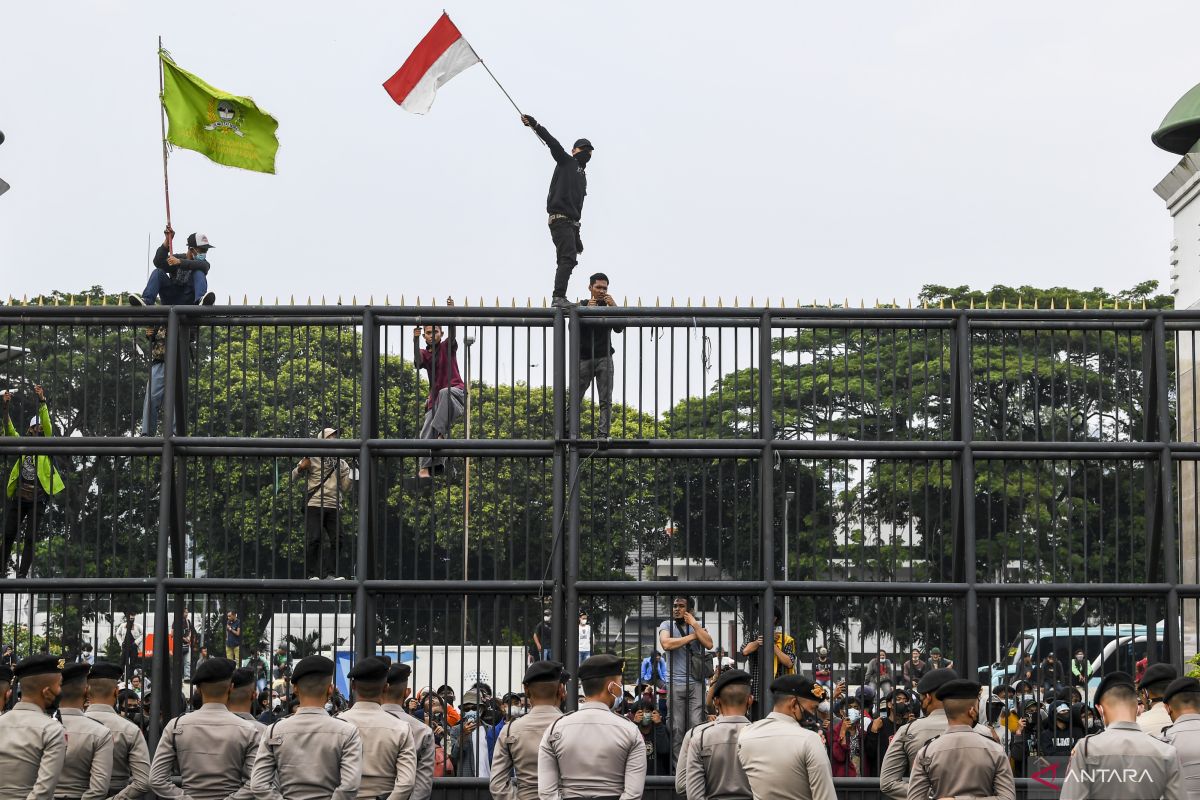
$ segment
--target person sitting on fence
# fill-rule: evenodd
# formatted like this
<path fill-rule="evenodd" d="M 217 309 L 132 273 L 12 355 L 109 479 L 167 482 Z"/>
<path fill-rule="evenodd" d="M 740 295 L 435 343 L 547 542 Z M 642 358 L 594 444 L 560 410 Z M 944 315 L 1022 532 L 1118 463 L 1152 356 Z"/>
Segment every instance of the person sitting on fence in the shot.
<path fill-rule="evenodd" d="M 17 559 L 16 578 L 26 578 L 33 562 L 35 544 L 40 525 L 46 514 L 49 498 L 61 492 L 65 485 L 50 456 L 28 453 L 20 456 L 10 472 L 6 489 L 8 501 L 5 518 L 3 548 L 0 552 L 0 574 L 7 575 L 9 563 L 22 523 L 26 521 L 26 536 Z M 35 384 L 34 391 L 38 399 L 38 412 L 29 420 L 26 435 L 51 437 L 53 432 L 43 387 Z M 19 437 L 9 415 L 11 392 L 5 391 L 2 396 L 4 436 Z"/>
<path fill-rule="evenodd" d="M 426 411 L 419 439 L 445 439 L 457 419 L 463 414 L 466 399 L 465 385 L 459 372 L 456 355 L 457 351 L 456 326 L 450 324 L 448 337 L 444 337 L 441 325 L 427 325 L 414 328 L 414 361 L 418 370 L 426 370 L 429 375 L 429 394 L 425 406 Z M 430 454 L 422 457 L 419 462 L 418 485 L 426 486 L 434 473 L 443 473 L 447 458 Z M 453 298 L 447 298 L 447 306 L 454 306 Z M 422 335 L 426 345 L 425 349 L 419 346 Z"/>
<path fill-rule="evenodd" d="M 214 293 L 208 290 L 207 276 L 210 266 L 207 259 L 208 251 L 213 248 L 205 234 L 193 233 L 187 237 L 187 252 L 180 254 L 170 254 L 169 249 L 175 232 L 169 226 L 164 230 L 165 238 L 155 254 L 153 261 L 155 267 L 142 294 L 128 294 L 128 304 L 135 306 L 153 306 L 157 298 L 164 305 L 212 305 L 216 298 Z"/>
<path fill-rule="evenodd" d="M 306 491 L 304 502 L 306 551 L 305 568 L 310 579 L 317 579 L 323 575 L 330 578 L 341 578 L 338 567 L 340 499 L 351 489 L 351 473 L 346 461 L 336 457 L 304 457 L 291 472 L 292 480 L 306 479 Z M 339 429 L 325 427 L 317 438 L 324 440 L 337 438 Z"/>

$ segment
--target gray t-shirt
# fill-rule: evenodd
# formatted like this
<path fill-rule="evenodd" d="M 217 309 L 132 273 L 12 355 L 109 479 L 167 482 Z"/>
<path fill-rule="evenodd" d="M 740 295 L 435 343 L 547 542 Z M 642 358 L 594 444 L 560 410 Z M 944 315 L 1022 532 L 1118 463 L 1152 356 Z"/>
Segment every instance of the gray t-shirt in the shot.
<path fill-rule="evenodd" d="M 687 683 L 691 680 L 689 666 L 690 656 L 700 646 L 694 642 L 672 651 L 664 651 L 664 659 L 666 663 L 669 682 L 673 684 L 682 684 Z M 659 634 L 659 639 L 661 643 L 661 632 L 665 631 L 670 638 L 678 638 L 693 633 L 694 629 L 690 626 L 672 619 L 662 621 L 658 628 Z"/>

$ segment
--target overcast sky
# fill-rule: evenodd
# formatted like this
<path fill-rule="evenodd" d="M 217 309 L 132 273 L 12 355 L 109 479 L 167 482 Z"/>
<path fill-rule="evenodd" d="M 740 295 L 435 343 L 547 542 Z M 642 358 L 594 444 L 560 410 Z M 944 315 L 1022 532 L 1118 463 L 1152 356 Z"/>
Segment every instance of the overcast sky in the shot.
<path fill-rule="evenodd" d="M 879 2 L 874 4 L 679 2 L 534 3 L 462 0 L 445 8 L 520 105 L 564 142 L 586 135 L 596 144 L 581 232 L 586 246 L 569 294 L 581 295 L 590 271 L 608 271 L 615 297 L 765 297 L 914 297 L 923 283 L 1126 287 L 1146 278 L 1166 279 L 1170 220 L 1152 188 L 1178 159 L 1153 147 L 1148 137 L 1177 98 L 1200 80 L 1195 44 L 1200 8 L 1195 2 Z M 279 120 L 281 146 L 274 176 L 223 168 L 188 150 L 171 155 L 172 211 L 177 232 L 205 231 L 215 244 L 210 281 L 219 296 L 392 297 L 542 298 L 550 293 L 554 261 L 543 206 L 553 162 L 480 66 L 444 86 L 428 116 L 412 115 L 394 104 L 381 87 L 438 17 L 443 2 L 150 2 L 83 0 L 69 4 L 25 3 L 6 9 L 0 33 L 0 176 L 14 187 L 0 199 L 0 272 L 5 296 L 100 285 L 111 291 L 140 289 L 145 280 L 148 235 L 159 241 L 164 220 L 155 46 L 159 34 L 180 65 L 226 91 L 249 95 Z"/>

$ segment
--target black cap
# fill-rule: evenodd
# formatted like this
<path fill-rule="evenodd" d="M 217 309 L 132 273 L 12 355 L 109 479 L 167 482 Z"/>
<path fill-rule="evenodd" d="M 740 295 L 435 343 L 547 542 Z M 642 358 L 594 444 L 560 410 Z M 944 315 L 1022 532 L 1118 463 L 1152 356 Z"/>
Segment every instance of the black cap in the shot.
<path fill-rule="evenodd" d="M 958 677 L 954 670 L 947 668 L 941 668 L 932 670 L 924 675 L 919 682 L 917 686 L 917 691 L 922 694 L 934 693 L 936 698 L 936 691 L 949 681 L 956 680 Z"/>
<path fill-rule="evenodd" d="M 580 665 L 577 676 L 581 680 L 618 676 L 624 672 L 624 661 L 617 656 L 609 654 L 592 655 Z"/>
<path fill-rule="evenodd" d="M 14 674 L 17 680 L 44 674 L 61 674 L 66 662 L 58 656 L 50 654 L 38 654 L 25 658 L 15 666 Z"/>
<path fill-rule="evenodd" d="M 315 675 L 331 677 L 335 671 L 335 665 L 333 661 L 326 657 L 319 655 L 310 655 L 300 660 L 292 672 L 292 681 L 295 682 L 309 675 Z"/>
<path fill-rule="evenodd" d="M 829 699 L 829 694 L 824 686 L 816 684 L 805 676 L 796 674 L 788 674 L 775 679 L 770 685 L 771 692 L 775 695 L 790 695 L 819 702 Z"/>
<path fill-rule="evenodd" d="M 243 667 L 235 670 L 231 677 L 231 683 L 233 688 L 240 688 L 255 683 L 256 678 L 254 669 Z"/>
<path fill-rule="evenodd" d="M 99 679 L 120 680 L 123 676 L 123 671 L 119 665 L 110 662 L 98 661 L 93 665 L 89 675 L 89 679 Z"/>
<path fill-rule="evenodd" d="M 387 673 L 386 681 L 389 685 L 399 683 L 407 683 L 413 669 L 410 665 L 402 663 L 392 664 Z"/>
<path fill-rule="evenodd" d="M 730 685 L 737 684 L 742 684 L 749 685 L 753 677 L 747 672 L 740 669 L 729 669 L 722 672 L 713 685 L 713 695 L 718 697 L 723 688 Z"/>
<path fill-rule="evenodd" d="M 74 682 L 85 682 L 92 667 L 85 662 L 81 662 L 68 665 L 63 668 L 62 673 L 63 685 Z"/>
<path fill-rule="evenodd" d="M 579 138 L 574 144 L 573 148 L 581 148 L 589 150 L 594 150 L 593 146 L 589 140 L 585 138 Z"/>
<path fill-rule="evenodd" d="M 945 682 L 935 691 L 935 697 L 939 700 L 962 699 L 977 699 L 982 686 L 977 682 L 965 679 L 954 679 Z"/>
<path fill-rule="evenodd" d="M 534 661 L 527 669 L 521 682 L 525 685 L 543 682 L 564 682 L 569 679 L 569 675 L 565 670 L 562 664 L 552 661 Z"/>
<path fill-rule="evenodd" d="M 1163 700 L 1168 703 L 1176 695 L 1182 693 L 1200 693 L 1200 681 L 1193 677 L 1186 676 L 1175 679 L 1167 686 L 1163 696 Z"/>
<path fill-rule="evenodd" d="M 1165 663 L 1156 663 L 1147 668 L 1137 686 L 1139 690 L 1147 688 L 1160 683 L 1167 683 L 1176 679 L 1179 675 L 1173 665 Z"/>
<path fill-rule="evenodd" d="M 224 658 L 209 658 L 197 666 L 192 677 L 192 684 L 216 683 L 230 681 L 236 668 L 236 664 L 232 660 Z"/>
<path fill-rule="evenodd" d="M 371 683 L 382 683 L 386 681 L 390 665 L 384 659 L 373 656 L 369 656 L 358 661 L 351 669 L 348 674 L 349 679 Z"/>
<path fill-rule="evenodd" d="M 1097 703 L 1101 701 L 1102 696 L 1109 690 L 1118 686 L 1124 686 L 1132 689 L 1136 688 L 1132 676 L 1125 672 L 1121 671 L 1114 671 L 1104 676 L 1097 687 L 1093 696 L 1093 703 Z"/>
<path fill-rule="evenodd" d="M 7 665 L 0 664 L 0 683 L 12 683 L 14 676 L 13 670 Z"/>

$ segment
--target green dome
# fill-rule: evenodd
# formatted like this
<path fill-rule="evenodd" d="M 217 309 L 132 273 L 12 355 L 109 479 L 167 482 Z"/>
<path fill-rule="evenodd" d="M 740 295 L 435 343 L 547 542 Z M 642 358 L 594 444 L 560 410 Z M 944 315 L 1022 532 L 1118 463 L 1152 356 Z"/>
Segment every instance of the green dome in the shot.
<path fill-rule="evenodd" d="M 1176 102 L 1151 137 L 1153 143 L 1160 148 L 1179 155 L 1187 154 L 1200 139 L 1200 84 L 1190 90 Z"/>

